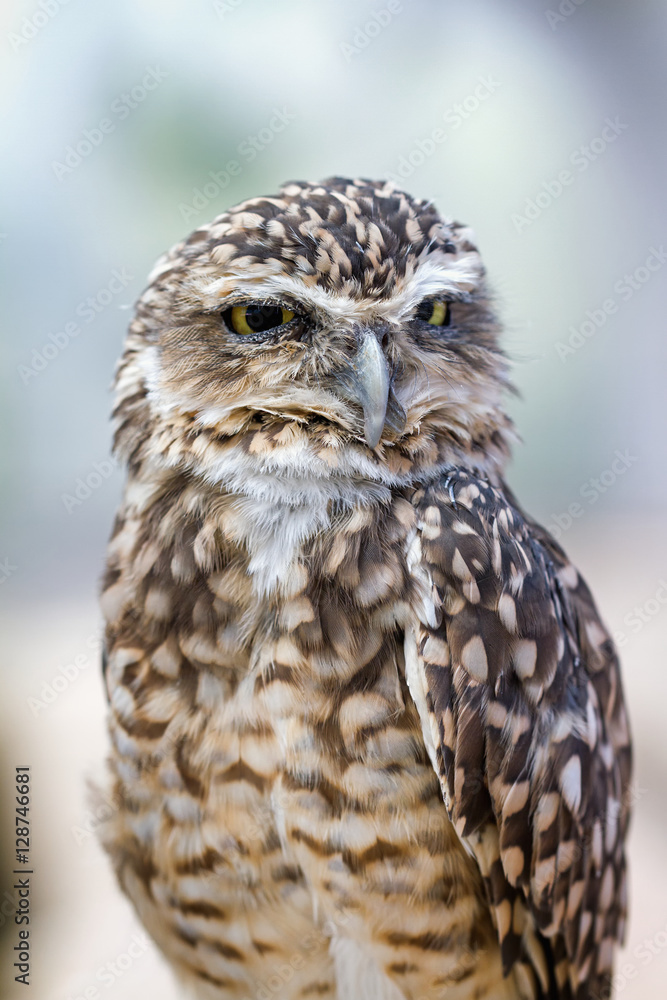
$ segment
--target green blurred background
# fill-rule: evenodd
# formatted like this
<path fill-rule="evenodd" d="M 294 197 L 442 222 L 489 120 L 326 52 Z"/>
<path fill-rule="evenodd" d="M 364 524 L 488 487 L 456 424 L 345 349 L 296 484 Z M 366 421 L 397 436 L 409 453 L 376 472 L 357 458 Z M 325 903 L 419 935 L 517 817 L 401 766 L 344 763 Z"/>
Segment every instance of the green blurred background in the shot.
<path fill-rule="evenodd" d="M 3 281 L 2 443 L 5 460 L 0 578 L 4 639 L 0 737 L 5 803 L 9 803 L 14 765 L 30 763 L 34 787 L 33 1000 L 72 1000 L 93 989 L 106 998 L 176 997 L 169 974 L 150 945 L 120 963 L 139 927 L 117 892 L 90 831 L 99 820 L 87 811 L 85 781 L 100 774 L 105 749 L 104 706 L 97 662 L 97 583 L 122 476 L 109 465 L 110 382 L 131 310 L 156 256 L 186 233 L 244 197 L 274 192 L 285 179 L 342 175 L 398 178 L 412 194 L 433 199 L 443 212 L 473 225 L 495 289 L 521 399 L 510 404 L 523 440 L 508 476 L 524 505 L 554 531 L 585 573 L 621 649 L 637 744 L 636 818 L 631 841 L 633 910 L 627 949 L 619 961 L 618 995 L 631 1000 L 662 998 L 667 974 L 665 671 L 663 667 L 667 617 L 666 463 L 665 458 L 667 346 L 664 334 L 667 208 L 663 193 L 666 164 L 667 5 L 656 0 L 554 0 L 550 2 L 417 0 L 205 0 L 189 5 L 168 0 L 119 0 L 114 4 L 7 1 L 0 12 L 3 156 L 0 165 L 0 271 Z M 9 952 L 16 939 L 10 872 L 0 884 L 0 928 Z M 14 980 L 9 960 L 0 993 L 11 998 L 27 995 Z M 10 862 L 13 816 L 5 810 L 0 838 Z"/>

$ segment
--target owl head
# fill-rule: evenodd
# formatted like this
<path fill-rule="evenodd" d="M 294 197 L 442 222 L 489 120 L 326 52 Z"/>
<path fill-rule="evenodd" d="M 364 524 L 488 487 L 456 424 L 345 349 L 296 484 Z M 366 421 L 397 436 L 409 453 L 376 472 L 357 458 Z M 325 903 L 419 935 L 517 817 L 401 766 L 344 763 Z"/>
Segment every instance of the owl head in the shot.
<path fill-rule="evenodd" d="M 198 229 L 159 260 L 140 299 L 117 376 L 117 448 L 132 463 L 193 474 L 223 489 L 276 489 L 281 481 L 292 498 L 306 480 L 406 483 L 461 461 L 489 473 L 505 461 L 512 429 L 501 404 L 508 378 L 479 256 L 468 229 L 440 217 L 431 203 L 414 199 L 389 183 L 333 177 L 320 183 L 290 182 L 276 195 L 247 200 Z"/>

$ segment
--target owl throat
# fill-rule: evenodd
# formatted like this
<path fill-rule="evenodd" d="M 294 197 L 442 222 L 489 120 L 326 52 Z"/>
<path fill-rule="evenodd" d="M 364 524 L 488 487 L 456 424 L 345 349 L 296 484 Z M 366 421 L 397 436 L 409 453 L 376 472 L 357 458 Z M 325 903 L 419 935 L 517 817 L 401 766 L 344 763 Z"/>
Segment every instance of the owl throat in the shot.
<path fill-rule="evenodd" d="M 372 521 L 399 496 L 409 499 L 414 491 L 464 468 L 497 483 L 508 451 L 509 423 L 499 430 L 487 426 L 483 441 L 460 441 L 428 424 L 398 442 L 384 443 L 372 451 L 360 440 L 319 418 L 301 422 L 265 414 L 255 416 L 251 425 L 241 433 L 223 434 L 220 427 L 202 430 L 196 435 L 175 432 L 168 447 L 152 448 L 142 478 L 166 486 L 165 475 L 176 475 L 196 492 L 205 516 L 216 510 L 226 543 L 246 552 L 254 591 L 262 598 L 281 591 L 289 583 L 296 565 L 318 537 L 324 546 L 342 524 L 358 517 Z"/>

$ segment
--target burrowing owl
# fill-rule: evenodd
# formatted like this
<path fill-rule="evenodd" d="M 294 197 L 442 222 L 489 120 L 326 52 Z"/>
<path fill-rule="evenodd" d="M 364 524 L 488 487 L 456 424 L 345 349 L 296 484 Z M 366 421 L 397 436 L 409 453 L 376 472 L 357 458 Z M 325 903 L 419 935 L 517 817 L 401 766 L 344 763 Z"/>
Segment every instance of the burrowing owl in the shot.
<path fill-rule="evenodd" d="M 624 842 L 628 819 L 629 739 L 617 658 L 585 583 L 550 536 L 524 513 L 502 478 L 513 430 L 502 404 L 509 380 L 482 266 L 468 230 L 386 183 L 333 178 L 319 184 L 289 183 L 276 196 L 251 199 L 201 227 L 160 260 L 138 305 L 117 377 L 116 448 L 128 465 L 127 485 L 111 541 L 104 592 L 114 791 L 119 808 L 103 835 L 121 884 L 156 942 L 182 977 L 208 999 L 341 997 L 345 999 L 602 998 L 626 916 Z"/>

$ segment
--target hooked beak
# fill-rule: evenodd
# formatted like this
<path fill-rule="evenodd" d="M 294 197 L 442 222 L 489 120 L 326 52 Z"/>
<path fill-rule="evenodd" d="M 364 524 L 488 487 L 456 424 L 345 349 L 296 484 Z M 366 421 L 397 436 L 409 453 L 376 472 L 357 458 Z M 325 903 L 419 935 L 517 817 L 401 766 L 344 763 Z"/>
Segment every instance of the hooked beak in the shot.
<path fill-rule="evenodd" d="M 364 413 L 364 434 L 366 442 L 371 449 L 377 447 L 381 437 L 386 418 L 389 389 L 389 374 L 386 359 L 377 339 L 370 330 L 362 330 L 360 345 L 355 360 L 359 397 Z"/>
<path fill-rule="evenodd" d="M 364 416 L 364 437 L 369 448 L 374 449 L 379 443 L 386 420 L 390 383 L 389 371 L 386 359 L 376 336 L 370 329 L 362 328 L 358 334 L 358 348 L 344 379 L 351 394 L 351 400 L 362 405 Z"/>

